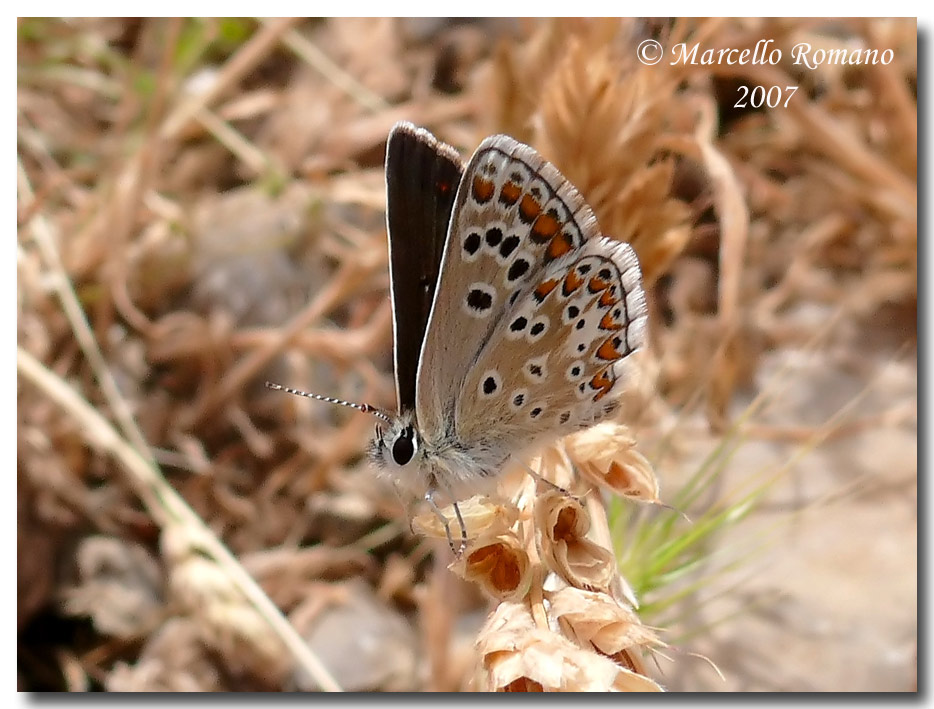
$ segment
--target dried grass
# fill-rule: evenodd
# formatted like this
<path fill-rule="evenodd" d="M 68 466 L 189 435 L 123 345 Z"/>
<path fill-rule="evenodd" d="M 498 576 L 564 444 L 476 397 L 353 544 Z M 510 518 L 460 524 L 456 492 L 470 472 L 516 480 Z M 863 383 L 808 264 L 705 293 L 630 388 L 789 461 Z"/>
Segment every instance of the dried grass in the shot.
<path fill-rule="evenodd" d="M 727 429 L 737 392 L 754 384 L 763 352 L 805 344 L 825 329 L 825 318 L 801 319 L 806 308 L 832 309 L 844 324 L 832 336 L 843 349 L 876 320 L 874 348 L 914 340 L 917 302 L 917 48 L 915 23 L 901 20 L 675 20 L 668 23 L 587 19 L 441 24 L 381 19 L 325 20 L 20 19 L 18 23 L 18 567 L 21 688 L 140 690 L 337 688 L 341 683 L 320 660 L 315 627 L 343 627 L 348 646 L 369 641 L 360 606 L 416 663 L 368 667 L 364 688 L 656 691 L 660 686 L 643 659 L 664 645 L 636 614 L 633 595 L 617 569 L 604 492 L 650 503 L 663 500 L 650 459 L 635 445 L 648 426 L 702 404 L 713 427 Z M 471 544 L 450 575 L 443 531 L 432 516 L 415 515 L 411 536 L 392 492 L 379 486 L 360 458 L 371 423 L 351 413 L 268 395 L 263 378 L 301 382 L 303 388 L 377 405 L 393 402 L 381 155 L 389 127 L 403 117 L 470 151 L 486 133 L 505 132 L 536 147 L 581 189 L 607 234 L 633 243 L 643 263 L 650 300 L 652 345 L 632 378 L 622 420 L 572 437 L 529 462 L 542 481 L 520 469 L 505 476 L 498 496 L 463 505 Z M 633 48 L 648 36 L 739 48 L 769 36 L 787 51 L 796 41 L 893 47 L 891 65 L 802 72 L 786 63 L 770 67 L 642 66 Z M 735 113 L 724 87 L 736 82 L 802 86 L 787 109 Z M 44 622 L 61 630 L 52 651 L 28 633 Z M 375 596 L 345 584 L 360 579 Z"/>

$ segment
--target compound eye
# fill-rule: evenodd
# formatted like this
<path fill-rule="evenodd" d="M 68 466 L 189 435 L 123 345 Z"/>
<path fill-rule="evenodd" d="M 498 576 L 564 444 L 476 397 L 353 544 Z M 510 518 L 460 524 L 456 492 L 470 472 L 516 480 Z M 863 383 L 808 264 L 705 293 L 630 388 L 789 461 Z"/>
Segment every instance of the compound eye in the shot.
<path fill-rule="evenodd" d="M 392 445 L 392 456 L 395 463 L 402 467 L 412 460 L 416 450 L 413 427 L 405 427 L 401 432 Z"/>

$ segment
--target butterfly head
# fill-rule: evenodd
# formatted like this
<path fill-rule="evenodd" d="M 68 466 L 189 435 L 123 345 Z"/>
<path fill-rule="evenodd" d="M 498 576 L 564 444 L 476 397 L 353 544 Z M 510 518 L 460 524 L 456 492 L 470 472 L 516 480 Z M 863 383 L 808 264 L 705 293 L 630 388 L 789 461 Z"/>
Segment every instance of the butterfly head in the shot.
<path fill-rule="evenodd" d="M 345 406 L 377 416 L 383 423 L 377 424 L 374 438 L 370 446 L 369 455 L 370 461 L 379 469 L 386 472 L 391 478 L 404 486 L 414 487 L 425 482 L 420 476 L 424 456 L 414 414 L 410 410 L 398 415 L 391 414 L 368 404 L 357 404 L 334 398 L 302 391 L 270 382 L 265 382 L 268 388 L 285 392 L 329 403 Z"/>
<path fill-rule="evenodd" d="M 376 433 L 370 451 L 370 458 L 376 467 L 389 473 L 404 485 L 406 482 L 415 483 L 420 470 L 423 454 L 420 437 L 411 411 L 391 418 L 387 425 L 379 424 L 376 428 Z"/>

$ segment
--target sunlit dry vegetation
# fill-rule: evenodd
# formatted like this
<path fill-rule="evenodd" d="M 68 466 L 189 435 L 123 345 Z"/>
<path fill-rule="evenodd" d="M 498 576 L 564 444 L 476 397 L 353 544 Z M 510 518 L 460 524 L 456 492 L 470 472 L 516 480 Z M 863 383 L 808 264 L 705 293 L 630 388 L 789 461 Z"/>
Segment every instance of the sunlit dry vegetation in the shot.
<path fill-rule="evenodd" d="M 18 468 L 17 472 L 19 687 L 31 690 L 405 690 L 910 689 L 914 680 L 917 237 L 917 30 L 914 20 L 827 20 L 19 19 L 17 143 Z M 373 422 L 366 415 L 266 390 L 264 379 L 386 408 L 394 404 L 383 163 L 387 133 L 398 120 L 412 120 L 468 155 L 484 136 L 502 131 L 538 149 L 581 190 L 607 235 L 632 243 L 642 263 L 650 312 L 650 345 L 635 360 L 618 419 L 553 445 L 505 475 L 497 496 L 462 503 L 471 546 L 456 560 L 431 510 L 407 508 L 363 461 Z M 635 48 L 647 40 L 746 49 L 767 37 L 786 57 L 774 65 L 641 64 Z M 892 48 L 888 64 L 803 67 L 788 60 L 795 43 L 821 48 Z M 798 86 L 787 107 L 736 108 L 739 86 Z"/>

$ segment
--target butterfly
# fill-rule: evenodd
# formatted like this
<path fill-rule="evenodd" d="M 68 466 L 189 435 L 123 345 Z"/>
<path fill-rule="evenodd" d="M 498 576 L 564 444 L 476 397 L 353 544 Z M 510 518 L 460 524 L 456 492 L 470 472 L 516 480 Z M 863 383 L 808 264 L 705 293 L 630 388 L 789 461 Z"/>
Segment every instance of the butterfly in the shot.
<path fill-rule="evenodd" d="M 574 186 L 532 148 L 502 134 L 485 138 L 465 166 L 456 150 L 409 122 L 400 122 L 389 133 L 386 156 L 387 212 L 397 411 L 392 412 L 272 385 L 276 388 L 372 413 L 381 419 L 369 450 L 369 460 L 398 486 L 426 499 L 443 521 L 433 497 L 440 491 L 452 498 L 466 546 L 466 530 L 455 501 L 487 489 L 511 458 L 519 459 L 535 447 L 597 423 L 615 410 L 624 360 L 646 343 L 647 310 L 638 259 L 630 245 L 602 236 L 594 214 Z"/>

